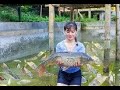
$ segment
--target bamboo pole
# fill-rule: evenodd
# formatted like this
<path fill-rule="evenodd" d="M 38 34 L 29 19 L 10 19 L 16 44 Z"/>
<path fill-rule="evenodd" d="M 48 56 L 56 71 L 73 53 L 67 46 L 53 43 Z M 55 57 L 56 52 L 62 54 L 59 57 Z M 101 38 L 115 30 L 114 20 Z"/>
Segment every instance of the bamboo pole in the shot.
<path fill-rule="evenodd" d="M 109 73 L 109 67 L 110 53 L 110 31 L 111 27 L 110 29 L 111 15 L 111 4 L 105 4 L 105 36 L 104 45 L 105 43 L 104 50 L 104 59 L 103 63 L 104 67 L 103 70 L 104 73 Z"/>
<path fill-rule="evenodd" d="M 51 4 L 49 4 L 49 48 L 51 52 L 51 49 L 53 53 L 54 51 L 54 19 L 55 15 L 54 6 Z"/>
<path fill-rule="evenodd" d="M 116 4 L 116 18 L 117 16 L 116 23 L 116 49 L 115 62 L 115 84 L 116 86 L 120 86 L 120 74 L 119 76 L 120 72 L 119 74 L 120 65 L 119 67 L 120 63 L 120 25 L 119 27 L 120 23 L 120 15 L 119 17 L 120 13 L 119 4 Z"/>

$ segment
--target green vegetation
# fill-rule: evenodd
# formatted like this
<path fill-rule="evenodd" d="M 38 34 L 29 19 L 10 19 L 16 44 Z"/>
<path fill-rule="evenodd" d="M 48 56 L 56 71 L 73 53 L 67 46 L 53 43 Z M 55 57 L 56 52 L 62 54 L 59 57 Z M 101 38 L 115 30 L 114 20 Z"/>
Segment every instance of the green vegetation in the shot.
<path fill-rule="evenodd" d="M 97 19 L 93 18 L 84 18 L 79 21 L 84 22 L 92 22 L 99 21 Z"/>
<path fill-rule="evenodd" d="M 21 21 L 24 22 L 33 22 L 44 21 L 48 21 L 49 19 L 49 17 L 44 15 L 41 17 L 39 17 L 41 16 L 37 14 L 37 12 L 32 10 L 31 8 L 32 7 L 27 5 L 25 6 L 21 6 Z M 15 22 L 19 21 L 19 19 L 17 9 L 9 6 L 4 6 L 0 8 L 0 21 L 4 21 L 3 22 L 5 21 L 10 22 L 8 21 Z M 69 20 L 69 17 L 63 16 L 61 16 L 55 15 L 55 20 L 56 22 L 67 21 Z"/>
<path fill-rule="evenodd" d="M 18 20 L 17 11 L 16 13 L 15 9 L 11 9 L 11 8 L 7 6 L 5 7 L 0 8 L 0 21 L 18 21 Z"/>
<path fill-rule="evenodd" d="M 43 21 L 47 21 L 49 20 L 48 13 L 49 11 L 45 11 L 45 13 L 47 13 L 46 15 L 42 15 L 42 18 L 40 15 L 40 9 L 38 5 L 34 6 L 36 5 L 22 5 L 20 11 L 21 9 L 21 21 L 24 22 L 36 22 Z M 18 10 L 18 6 L 16 5 L 17 6 L 13 5 L 14 6 L 10 5 L 0 5 L 0 21 L 4 21 L 3 22 L 5 21 L 10 22 L 8 21 L 13 22 L 17 22 L 19 21 Z M 84 23 L 89 22 L 95 22 L 99 20 L 97 20 L 97 16 L 95 13 L 95 16 L 94 14 L 92 18 L 88 18 L 87 16 L 83 14 L 83 18 L 79 17 L 75 18 L 75 21 Z M 57 12 L 55 16 L 55 21 L 58 22 L 68 21 L 70 20 L 70 16 L 69 14 L 71 13 L 65 12 L 67 13 L 62 13 L 62 14 L 61 16 L 59 16 Z M 116 16 L 112 15 L 111 18 L 112 21 L 115 21 L 116 20 Z"/>
<path fill-rule="evenodd" d="M 48 21 L 49 19 L 48 15 L 42 15 L 42 17 L 39 15 L 40 11 L 39 9 L 35 8 L 31 5 L 22 5 L 20 11 L 21 9 L 21 21 L 24 22 L 35 22 L 44 21 Z M 0 21 L 4 21 L 3 22 L 5 21 L 10 22 L 8 21 L 13 22 L 18 22 L 19 20 L 18 12 L 18 8 L 17 4 L 16 6 L 7 5 L 4 5 L 0 6 Z M 56 13 L 55 17 L 55 21 L 58 22 L 68 21 L 70 20 L 70 16 L 69 13 L 65 13 L 60 16 Z M 95 16 L 92 18 L 91 19 L 86 17 L 85 15 L 83 19 L 79 17 L 75 19 L 75 21 L 82 22 L 90 22 L 97 21 L 96 16 Z M 46 13 L 48 12 L 47 10 Z"/>
<path fill-rule="evenodd" d="M 111 19 L 112 21 L 116 21 L 117 19 L 118 18 L 114 15 L 110 16 L 113 17 Z"/>

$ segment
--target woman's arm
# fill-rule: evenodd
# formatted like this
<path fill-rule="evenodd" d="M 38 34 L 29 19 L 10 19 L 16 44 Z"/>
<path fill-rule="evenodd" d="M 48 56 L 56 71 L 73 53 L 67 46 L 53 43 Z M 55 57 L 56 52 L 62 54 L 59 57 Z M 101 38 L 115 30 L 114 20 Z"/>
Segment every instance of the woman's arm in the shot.
<path fill-rule="evenodd" d="M 63 65 L 62 58 L 57 58 L 56 63 L 57 64 L 60 66 L 62 66 Z M 56 46 L 56 52 L 62 52 L 62 50 L 60 45 L 59 42 Z"/>

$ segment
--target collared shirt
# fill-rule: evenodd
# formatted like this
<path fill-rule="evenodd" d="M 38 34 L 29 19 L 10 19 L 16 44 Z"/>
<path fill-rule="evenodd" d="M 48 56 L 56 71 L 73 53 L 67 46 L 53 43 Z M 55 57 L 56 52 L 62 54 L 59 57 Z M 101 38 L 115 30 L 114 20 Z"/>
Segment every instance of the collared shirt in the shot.
<path fill-rule="evenodd" d="M 64 40 L 60 42 L 56 45 L 56 52 L 68 52 L 67 48 L 65 44 Z M 73 73 L 81 69 L 79 68 L 81 67 L 71 67 L 73 66 L 69 67 L 62 67 L 64 66 L 60 67 L 60 69 L 68 73 Z M 76 45 L 73 50 L 73 52 L 81 52 L 85 53 L 85 47 L 81 42 L 77 42 L 78 44 L 78 46 Z"/>

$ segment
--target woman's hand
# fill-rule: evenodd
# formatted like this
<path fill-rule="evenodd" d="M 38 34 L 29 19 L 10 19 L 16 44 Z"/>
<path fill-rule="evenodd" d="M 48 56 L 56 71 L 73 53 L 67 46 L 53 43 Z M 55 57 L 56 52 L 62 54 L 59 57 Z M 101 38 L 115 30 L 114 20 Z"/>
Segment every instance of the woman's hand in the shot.
<path fill-rule="evenodd" d="M 62 58 L 57 58 L 56 63 L 57 64 L 60 66 L 64 65 L 63 64 Z"/>
<path fill-rule="evenodd" d="M 79 57 L 74 64 L 73 66 L 78 66 L 76 67 L 82 66 L 82 62 L 81 64 Z"/>

